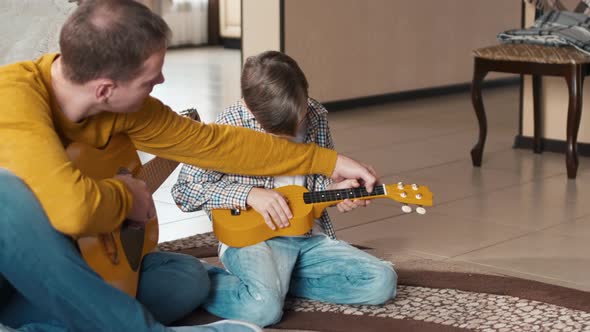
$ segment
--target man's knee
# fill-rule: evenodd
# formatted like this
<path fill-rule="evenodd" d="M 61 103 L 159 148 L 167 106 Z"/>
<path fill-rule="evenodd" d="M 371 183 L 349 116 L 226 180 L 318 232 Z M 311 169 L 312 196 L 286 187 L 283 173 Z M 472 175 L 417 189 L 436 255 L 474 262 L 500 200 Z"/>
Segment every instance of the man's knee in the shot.
<path fill-rule="evenodd" d="M 26 206 L 27 201 L 36 200 L 34 195 L 27 185 L 19 178 L 12 173 L 5 169 L 0 168 L 0 208 L 4 209 L 9 208 L 15 208 L 21 206 Z"/>
<path fill-rule="evenodd" d="M 152 314 L 159 322 L 167 324 L 181 318 L 194 310 L 204 302 L 209 293 L 210 287 L 210 280 L 202 263 L 194 257 L 182 254 L 166 252 L 155 252 L 147 255 L 143 260 L 138 294 L 137 299 L 145 305 Z"/>
<path fill-rule="evenodd" d="M 207 272 L 202 262 L 192 256 L 181 254 L 176 254 L 174 257 L 173 269 L 176 275 L 174 279 L 177 287 L 182 287 L 182 291 L 177 293 L 176 296 L 181 297 L 187 306 L 195 308 L 201 305 L 208 296 L 210 288 L 210 280 Z"/>
<path fill-rule="evenodd" d="M 44 214 L 43 210 L 35 195 L 23 181 L 10 172 L 5 169 L 0 168 L 0 213 L 3 218 L 3 232 L 0 233 L 10 237 L 16 234 L 25 232 L 22 228 L 28 225 L 23 221 L 41 212 Z"/>

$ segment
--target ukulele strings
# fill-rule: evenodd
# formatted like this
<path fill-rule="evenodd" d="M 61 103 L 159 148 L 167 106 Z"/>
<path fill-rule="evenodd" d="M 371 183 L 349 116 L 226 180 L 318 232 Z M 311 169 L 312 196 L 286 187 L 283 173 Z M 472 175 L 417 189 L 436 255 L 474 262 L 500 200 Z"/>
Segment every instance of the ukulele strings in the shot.
<path fill-rule="evenodd" d="M 340 189 L 323 191 L 313 192 L 307 192 L 303 194 L 303 199 L 306 204 L 313 203 L 335 201 L 339 200 L 352 199 L 377 196 L 385 194 L 384 185 L 377 185 L 371 193 L 367 192 L 366 187 L 353 188 L 345 189 Z"/>

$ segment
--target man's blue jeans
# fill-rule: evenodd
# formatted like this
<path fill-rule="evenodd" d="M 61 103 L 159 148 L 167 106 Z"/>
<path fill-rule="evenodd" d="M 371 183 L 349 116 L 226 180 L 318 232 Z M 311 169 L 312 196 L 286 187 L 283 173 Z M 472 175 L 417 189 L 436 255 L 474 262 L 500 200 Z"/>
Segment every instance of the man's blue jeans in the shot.
<path fill-rule="evenodd" d="M 0 169 L 0 275 L 6 279 L 0 282 L 0 309 L 0 323 L 15 328 L 21 327 L 25 331 L 169 331 L 163 325 L 178 319 L 195 309 L 208 295 L 210 284 L 206 269 L 201 262 L 190 256 L 171 253 L 155 252 L 144 257 L 137 300 L 108 285 L 87 265 L 70 239 L 52 228 L 41 206 L 29 188 L 19 179 L 7 171 Z"/>
<path fill-rule="evenodd" d="M 287 295 L 340 304 L 382 304 L 396 296 L 397 276 L 392 265 L 349 245 L 344 242 L 331 239 L 324 235 L 318 235 L 310 238 L 302 237 L 278 237 L 252 246 L 241 248 L 227 248 L 221 259 L 227 271 L 209 266 L 212 292 L 203 307 L 219 317 L 248 321 L 261 326 L 267 326 L 278 322 L 282 316 L 284 301 Z"/>

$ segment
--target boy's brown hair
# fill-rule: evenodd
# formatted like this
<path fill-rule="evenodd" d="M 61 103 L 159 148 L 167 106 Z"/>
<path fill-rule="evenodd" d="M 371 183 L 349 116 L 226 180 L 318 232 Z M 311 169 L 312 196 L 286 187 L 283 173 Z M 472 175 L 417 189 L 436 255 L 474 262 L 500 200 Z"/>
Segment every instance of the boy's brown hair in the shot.
<path fill-rule="evenodd" d="M 279 51 L 268 51 L 249 57 L 245 62 L 241 77 L 241 90 L 246 105 L 266 132 L 281 135 L 296 136 L 299 125 L 307 109 L 308 101 L 308 83 L 304 74 L 294 59 Z"/>
<path fill-rule="evenodd" d="M 170 36 L 170 29 L 162 18 L 149 10 L 146 6 L 132 0 L 84 0 L 67 20 L 60 33 L 60 41 L 61 59 L 66 77 L 73 82 L 81 84 L 100 77 L 104 77 L 119 81 L 127 81 L 137 77 L 146 59 L 155 52 L 167 46 Z"/>

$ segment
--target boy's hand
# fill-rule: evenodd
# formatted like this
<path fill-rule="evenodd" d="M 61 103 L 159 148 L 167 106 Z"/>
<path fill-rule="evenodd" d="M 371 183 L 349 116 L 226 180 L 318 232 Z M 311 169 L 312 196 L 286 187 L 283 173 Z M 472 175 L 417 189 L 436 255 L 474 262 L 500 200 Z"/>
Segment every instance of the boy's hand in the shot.
<path fill-rule="evenodd" d="M 340 182 L 347 179 L 360 179 L 363 183 L 369 193 L 372 192 L 377 179 L 376 173 L 372 166 L 366 165 L 338 153 L 336 164 L 331 178 L 337 182 Z"/>
<path fill-rule="evenodd" d="M 370 200 L 353 200 L 347 199 L 335 205 L 338 210 L 343 213 L 349 212 L 353 210 L 358 207 L 364 207 L 370 204 Z M 360 183 L 355 179 L 350 179 L 339 182 L 336 182 L 329 185 L 328 190 L 339 189 L 356 188 L 360 186 Z"/>
<path fill-rule="evenodd" d="M 247 197 L 246 203 L 263 216 L 265 222 L 271 230 L 276 230 L 276 225 L 280 228 L 284 228 L 289 226 L 289 220 L 293 217 L 286 200 L 281 193 L 270 189 L 260 188 L 252 188 Z"/>

